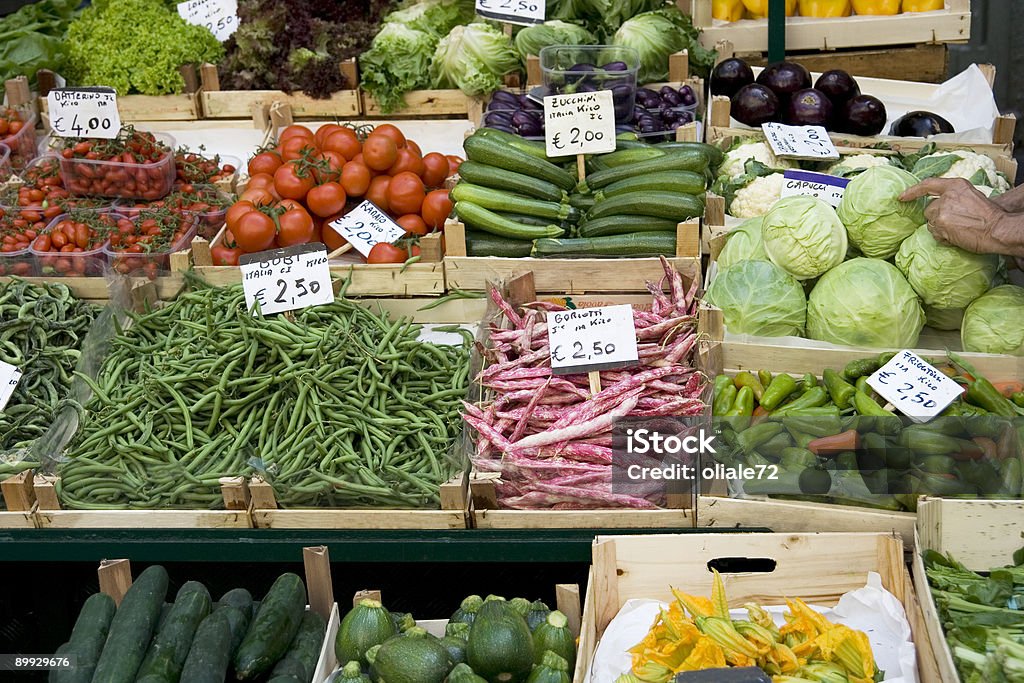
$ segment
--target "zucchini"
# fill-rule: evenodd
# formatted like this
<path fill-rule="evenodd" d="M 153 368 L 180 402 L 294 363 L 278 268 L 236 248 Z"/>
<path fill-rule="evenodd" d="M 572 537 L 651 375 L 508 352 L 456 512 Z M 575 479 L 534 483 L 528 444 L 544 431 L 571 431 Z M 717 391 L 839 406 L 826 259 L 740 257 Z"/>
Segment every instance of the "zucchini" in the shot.
<path fill-rule="evenodd" d="M 234 666 L 237 680 L 251 680 L 257 678 L 272 667 L 286 652 L 299 627 L 306 604 L 306 590 L 302 579 L 293 573 L 285 573 L 276 580 L 263 600 L 234 658 Z"/>
<path fill-rule="evenodd" d="M 601 160 L 601 155 L 588 155 L 585 159 L 585 169 L 588 174 L 592 174 L 598 171 L 607 169 L 608 168 Z"/>
<path fill-rule="evenodd" d="M 699 149 L 675 150 L 661 157 L 617 167 L 595 173 L 579 183 L 577 187 L 578 192 L 586 193 L 592 190 L 597 190 L 618 181 L 633 177 L 657 172 L 681 170 L 703 173 L 707 170 L 709 163 L 709 156 L 706 151 Z"/>
<path fill-rule="evenodd" d="M 280 660 L 271 672 L 271 678 L 279 676 L 290 676 L 300 683 L 310 683 L 317 665 L 326 630 L 326 623 L 321 615 L 311 610 L 307 610 L 303 615 L 299 628 L 284 658 Z"/>
<path fill-rule="evenodd" d="M 459 167 L 459 175 L 462 180 L 476 185 L 508 191 L 551 202 L 562 202 L 565 198 L 565 191 L 549 182 L 509 170 L 473 161 L 465 161 Z"/>
<path fill-rule="evenodd" d="M 625 165 L 659 158 L 666 155 L 667 151 L 648 145 L 642 145 L 644 146 L 627 149 L 618 149 L 614 152 L 609 153 L 601 156 L 601 162 L 608 168 L 614 168 Z"/>
<path fill-rule="evenodd" d="M 676 230 L 678 222 L 670 219 L 656 218 L 645 216 L 613 215 L 584 222 L 579 226 L 578 231 L 580 237 L 588 238 L 639 232 L 664 232 Z"/>
<path fill-rule="evenodd" d="M 92 680 L 105 683 L 132 683 L 143 659 L 157 623 L 168 588 L 168 574 L 161 565 L 152 565 L 142 572 L 126 593 L 111 622 L 109 633 Z"/>
<path fill-rule="evenodd" d="M 596 201 L 596 196 L 587 194 L 588 195 L 574 193 L 574 194 L 569 195 L 569 202 L 571 206 L 582 211 L 589 211 L 594 205 Z"/>
<path fill-rule="evenodd" d="M 241 616 L 241 612 L 236 606 L 224 605 L 216 609 L 199 624 L 183 667 L 180 680 L 192 683 L 224 683 L 231 660 L 232 627 L 229 618 L 230 612 Z"/>
<path fill-rule="evenodd" d="M 514 147 L 500 142 L 489 136 L 483 136 L 478 133 L 464 140 L 464 147 L 467 157 L 471 160 L 512 171 L 552 183 L 564 190 L 569 191 L 576 185 L 576 179 L 565 170 L 546 160 L 532 156 Z"/>
<path fill-rule="evenodd" d="M 538 141 L 528 140 L 520 136 L 491 128 L 484 127 L 475 132 L 476 135 L 496 141 L 501 144 L 508 145 L 519 151 L 541 160 L 552 161 L 547 155 L 545 143 Z"/>
<path fill-rule="evenodd" d="M 116 611 L 114 600 L 109 595 L 102 593 L 95 593 L 88 598 L 82 606 L 71 633 L 69 640 L 58 648 L 57 654 L 76 656 L 76 666 L 71 669 L 51 669 L 49 676 L 49 683 L 90 683 Z"/>
<path fill-rule="evenodd" d="M 597 219 L 609 216 L 620 215 L 634 216 L 639 215 L 682 221 L 704 214 L 704 202 L 691 195 L 659 191 L 641 191 L 616 196 L 597 202 L 588 214 L 588 219 Z"/>
<path fill-rule="evenodd" d="M 136 675 L 136 682 L 141 683 L 173 683 L 179 680 L 183 666 L 199 624 L 209 615 L 211 603 L 209 592 L 202 583 L 191 581 L 182 585 L 176 596 L 171 612 L 166 621 L 154 638 Z"/>
<path fill-rule="evenodd" d="M 706 192 L 706 178 L 701 174 L 690 171 L 663 171 L 633 177 L 611 183 L 595 194 L 598 200 L 636 191 L 664 191 L 682 194 L 697 195 Z"/>
<path fill-rule="evenodd" d="M 469 227 L 504 237 L 520 239 L 534 239 L 542 237 L 556 237 L 565 233 L 561 228 L 553 224 L 546 227 L 530 226 L 508 220 L 489 210 L 471 202 L 460 201 L 455 204 L 456 215 Z"/>
<path fill-rule="evenodd" d="M 724 159 L 724 152 L 718 147 L 714 145 L 706 143 L 693 141 L 670 141 L 659 143 L 655 146 L 660 149 L 671 150 L 700 150 L 708 154 L 710 165 L 716 167 L 720 165 Z"/>
<path fill-rule="evenodd" d="M 503 212 L 494 212 L 509 220 L 526 225 L 539 226 L 546 226 L 551 224 L 550 220 L 539 217 L 513 213 Z"/>
<path fill-rule="evenodd" d="M 463 182 L 459 182 L 450 192 L 451 199 L 455 202 L 469 201 L 492 211 L 501 211 L 517 213 L 539 217 L 560 222 L 564 221 L 577 222 L 580 212 L 566 203 L 550 202 L 527 198 L 504 191 Z"/>
<path fill-rule="evenodd" d="M 529 257 L 533 245 L 532 241 L 506 238 L 493 235 L 483 232 L 467 232 L 466 238 L 467 244 L 467 255 L 472 256 L 491 256 L 515 258 Z"/>
<path fill-rule="evenodd" d="M 537 239 L 534 244 L 533 256 L 542 258 L 563 257 L 639 257 L 665 255 L 674 256 L 676 252 L 676 232 L 639 232 L 613 236 L 586 238 L 562 239 L 549 238 Z"/>

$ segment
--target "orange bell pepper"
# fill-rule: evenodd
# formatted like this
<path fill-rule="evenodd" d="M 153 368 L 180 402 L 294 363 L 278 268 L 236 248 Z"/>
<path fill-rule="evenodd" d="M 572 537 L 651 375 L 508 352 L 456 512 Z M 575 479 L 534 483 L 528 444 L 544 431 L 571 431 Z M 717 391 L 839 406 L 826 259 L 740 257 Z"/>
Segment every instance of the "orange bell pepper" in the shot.
<path fill-rule="evenodd" d="M 768 13 L 769 0 L 742 0 L 743 4 L 751 15 L 755 18 L 765 18 Z M 786 0 L 786 16 L 793 16 L 796 9 L 796 0 Z"/>
<path fill-rule="evenodd" d="M 799 15 L 807 17 L 842 17 L 849 16 L 852 10 L 850 4 L 850 0 L 799 0 Z"/>
<path fill-rule="evenodd" d="M 920 12 L 940 10 L 944 9 L 945 4 L 944 0 L 903 0 L 902 12 Z"/>
<path fill-rule="evenodd" d="M 853 9 L 856 14 L 865 15 L 894 15 L 900 13 L 900 0 L 852 0 Z"/>

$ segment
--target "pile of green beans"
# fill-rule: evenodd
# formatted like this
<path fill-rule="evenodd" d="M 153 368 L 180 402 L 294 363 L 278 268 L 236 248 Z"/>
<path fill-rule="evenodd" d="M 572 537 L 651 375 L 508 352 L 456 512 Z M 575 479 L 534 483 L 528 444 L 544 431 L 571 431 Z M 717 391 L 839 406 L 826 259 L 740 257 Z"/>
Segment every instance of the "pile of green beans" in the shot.
<path fill-rule="evenodd" d="M 459 469 L 450 454 L 461 429 L 460 400 L 466 396 L 471 337 L 465 333 L 462 345 L 446 346 L 417 341 L 420 327 L 404 319 L 397 322 L 343 298 L 322 306 L 270 317 L 254 316 L 246 310 L 241 287 L 216 288 L 198 284 L 161 309 L 132 316 L 131 324 L 116 338 L 96 380 L 83 423 L 60 468 L 59 496 L 66 507 L 81 509 L 221 508 L 219 478 L 260 473 L 272 484 L 278 501 L 285 506 L 404 508 L 437 507 L 439 486 Z"/>
<path fill-rule="evenodd" d="M 53 283 L 36 285 L 17 278 L 0 284 L 0 360 L 20 368 L 22 376 L 6 408 L 0 412 L 0 454 L 23 448 L 44 434 L 63 405 L 72 401 L 67 398 L 86 334 L 101 309 L 86 302 L 76 299 L 65 285 Z M 0 457 L 0 479 L 35 464 L 12 456 Z"/>

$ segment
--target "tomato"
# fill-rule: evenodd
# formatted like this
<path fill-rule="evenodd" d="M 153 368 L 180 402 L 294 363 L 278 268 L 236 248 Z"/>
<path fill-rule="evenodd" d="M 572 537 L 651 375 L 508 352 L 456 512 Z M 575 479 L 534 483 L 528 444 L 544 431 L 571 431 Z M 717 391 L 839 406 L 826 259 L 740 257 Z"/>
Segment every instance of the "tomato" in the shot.
<path fill-rule="evenodd" d="M 389 212 L 388 194 L 389 186 L 392 179 L 390 176 L 382 175 L 372 179 L 368 189 L 364 196 L 364 198 L 370 201 L 383 211 Z"/>
<path fill-rule="evenodd" d="M 247 185 L 247 189 L 268 189 L 273 187 L 274 182 L 274 178 L 273 174 L 263 173 L 258 173 L 251 176 Z"/>
<path fill-rule="evenodd" d="M 362 145 L 355 133 L 351 129 L 342 127 L 340 130 L 336 130 L 326 137 L 321 145 L 321 149 L 325 151 L 334 151 L 343 155 L 347 160 L 351 160 L 362 151 Z"/>
<path fill-rule="evenodd" d="M 280 167 L 274 174 L 274 185 L 277 192 L 282 198 L 300 200 L 304 198 L 309 191 L 315 184 L 315 179 L 311 169 L 300 165 L 295 162 L 288 162 Z"/>
<path fill-rule="evenodd" d="M 369 168 L 380 171 L 386 170 L 394 164 L 398 156 L 398 147 L 392 139 L 383 135 L 377 135 L 371 134 L 364 143 L 362 153 L 366 164 Z"/>
<path fill-rule="evenodd" d="M 349 243 L 339 233 L 330 226 L 331 223 L 343 217 L 347 213 L 343 211 L 328 217 L 324 218 L 322 223 L 321 240 L 327 246 L 329 254 L 344 246 Z"/>
<path fill-rule="evenodd" d="M 281 144 L 278 149 L 284 162 L 295 160 L 303 157 L 312 155 L 315 151 L 314 143 L 310 140 L 302 137 L 292 137 Z"/>
<path fill-rule="evenodd" d="M 414 173 L 418 176 L 422 176 L 424 169 L 424 164 L 420 157 L 409 149 L 403 148 L 398 150 L 398 154 L 395 163 L 388 169 L 387 174 L 393 176 L 406 171 Z"/>
<path fill-rule="evenodd" d="M 248 253 L 263 251 L 273 246 L 276 234 L 276 227 L 272 218 L 260 211 L 250 211 L 241 216 L 231 231 L 239 248 Z"/>
<path fill-rule="evenodd" d="M 430 191 L 426 196 L 421 207 L 421 214 L 426 225 L 435 230 L 442 229 L 452 210 L 453 204 L 449 196 L 449 191 L 442 189 Z"/>
<path fill-rule="evenodd" d="M 434 188 L 441 187 L 448 176 L 450 171 L 448 160 L 445 156 L 437 152 L 432 152 L 423 157 L 422 161 L 424 169 L 422 176 L 423 181 L 426 186 L 430 188 Z"/>
<path fill-rule="evenodd" d="M 218 244 L 210 249 L 214 266 L 238 266 L 239 262 L 239 258 L 243 253 L 242 249 L 229 247 L 222 244 Z"/>
<path fill-rule="evenodd" d="M 326 150 L 315 155 L 314 159 L 318 164 L 316 174 L 321 183 L 329 180 L 338 180 L 341 171 L 343 167 L 347 162 L 344 156 L 339 153 L 334 151 Z M 327 164 L 327 170 L 320 168 L 323 164 Z"/>
<path fill-rule="evenodd" d="M 446 157 L 449 163 L 449 170 L 448 177 L 455 175 L 458 171 L 459 167 L 463 161 L 463 159 L 456 155 L 447 155 Z"/>
<path fill-rule="evenodd" d="M 250 176 L 261 173 L 272 174 L 276 171 L 279 166 L 283 163 L 279 153 L 275 151 L 257 153 L 248 163 L 247 169 Z"/>
<path fill-rule="evenodd" d="M 303 125 L 294 124 L 288 126 L 281 131 L 278 136 L 278 145 L 280 146 L 288 140 L 294 137 L 298 137 L 308 140 L 311 147 L 314 143 L 315 139 L 315 135 L 310 129 Z"/>
<path fill-rule="evenodd" d="M 418 213 L 412 213 L 400 216 L 396 221 L 401 227 L 405 229 L 407 233 L 415 235 L 423 235 L 427 234 L 429 230 L 427 225 Z"/>
<path fill-rule="evenodd" d="M 264 188 L 251 188 L 242 193 L 239 197 L 240 200 L 248 201 L 257 206 L 265 206 L 273 203 L 276 199 L 268 189 Z"/>
<path fill-rule="evenodd" d="M 405 262 L 410 257 L 405 249 L 388 243 L 381 242 L 373 246 L 367 257 L 367 263 L 374 264 L 400 264 Z"/>
<path fill-rule="evenodd" d="M 364 164 L 353 161 L 349 161 L 342 167 L 341 178 L 341 183 L 347 195 L 354 197 L 360 197 L 364 195 L 370 186 L 371 178 L 371 172 Z"/>
<path fill-rule="evenodd" d="M 392 178 L 387 191 L 387 200 L 390 211 L 398 215 L 415 213 L 419 213 L 425 197 L 425 191 L 423 182 L 417 174 L 410 172 L 402 172 Z"/>
<path fill-rule="evenodd" d="M 400 149 L 406 147 L 406 137 L 399 128 L 392 124 L 379 124 L 371 131 L 371 135 L 375 135 L 387 137 L 394 141 L 396 148 Z"/>
<path fill-rule="evenodd" d="M 410 139 L 406 139 L 406 148 L 412 151 L 418 156 L 423 157 L 422 151 L 418 144 L 414 141 Z"/>
<path fill-rule="evenodd" d="M 256 206 L 251 201 L 238 201 L 228 209 L 225 219 L 229 229 L 233 229 L 233 226 L 236 225 L 239 218 L 246 213 L 256 210 Z"/>
<path fill-rule="evenodd" d="M 314 141 L 318 147 L 323 148 L 323 143 L 330 134 L 343 128 L 339 124 L 331 123 L 326 123 L 319 127 L 314 134 Z"/>
<path fill-rule="evenodd" d="M 306 197 L 306 203 L 310 212 L 320 217 L 327 217 L 340 211 L 344 208 L 347 198 L 345 190 L 342 185 L 336 182 L 327 182 L 310 190 Z"/>
<path fill-rule="evenodd" d="M 308 243 L 314 235 L 314 221 L 308 212 L 300 207 L 296 207 L 288 210 L 278 217 L 279 227 L 277 238 L 277 246 L 284 247 L 300 244 Z"/>

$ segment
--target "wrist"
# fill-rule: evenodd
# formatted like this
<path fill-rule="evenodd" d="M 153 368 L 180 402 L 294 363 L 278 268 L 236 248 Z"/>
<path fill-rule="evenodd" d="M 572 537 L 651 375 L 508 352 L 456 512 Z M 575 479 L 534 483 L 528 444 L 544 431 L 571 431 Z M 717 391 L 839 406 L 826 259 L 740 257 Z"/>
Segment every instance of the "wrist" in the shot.
<path fill-rule="evenodd" d="M 993 224 L 990 231 L 992 243 L 992 253 L 997 253 L 1003 255 L 1024 256 L 1024 216 L 1017 216 L 1000 211 Z"/>

